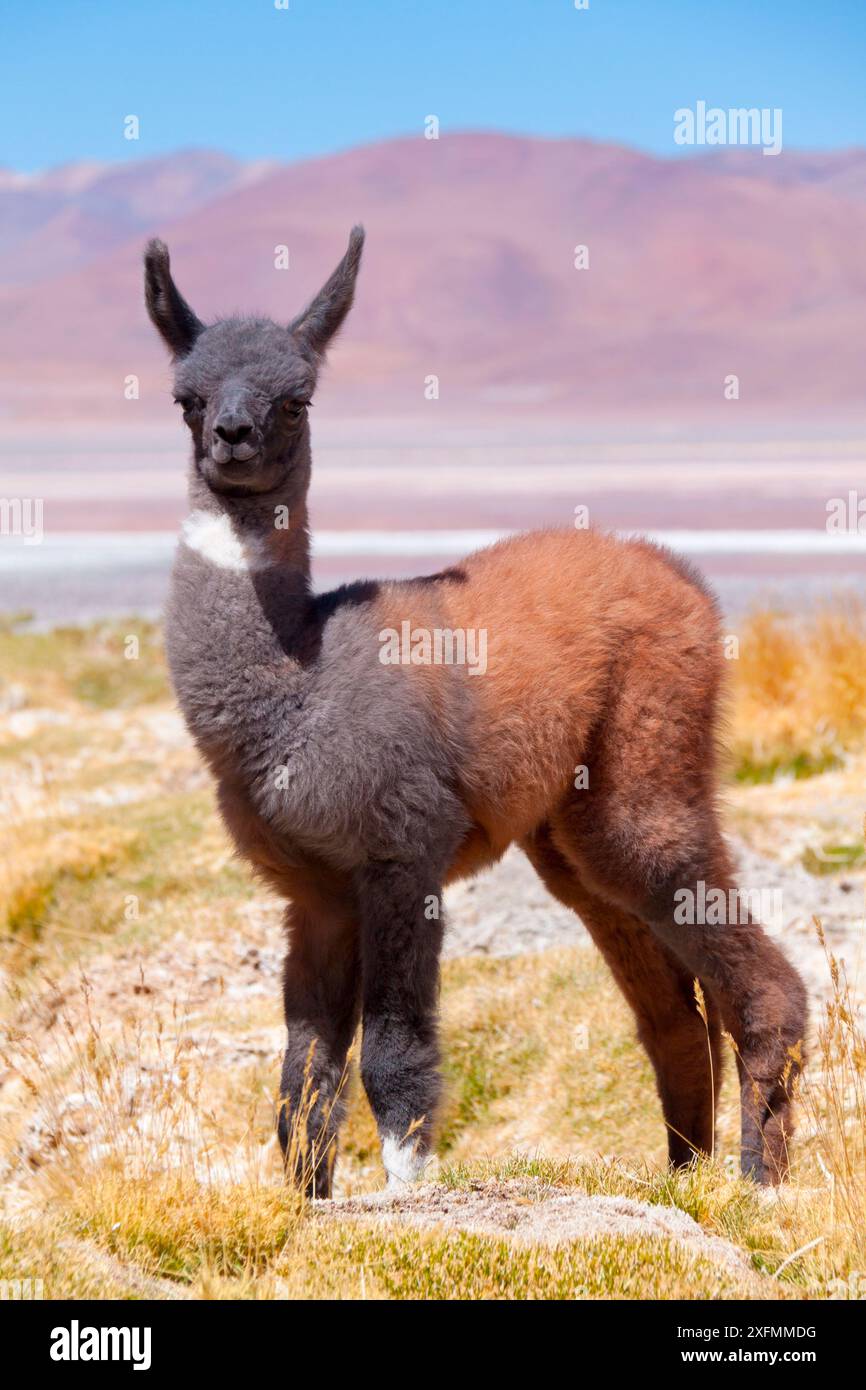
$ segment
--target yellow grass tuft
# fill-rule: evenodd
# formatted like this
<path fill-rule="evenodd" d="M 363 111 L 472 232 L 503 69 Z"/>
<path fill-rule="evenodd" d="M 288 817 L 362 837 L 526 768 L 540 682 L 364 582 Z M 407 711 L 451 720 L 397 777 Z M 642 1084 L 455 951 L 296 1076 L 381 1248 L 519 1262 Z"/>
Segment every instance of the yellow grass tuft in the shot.
<path fill-rule="evenodd" d="M 804 616 L 767 610 L 755 611 L 745 621 L 739 633 L 739 658 L 732 662 L 732 743 L 736 776 L 743 781 L 767 781 L 778 775 L 807 776 L 838 765 L 849 751 L 860 752 L 866 747 L 866 605 L 852 594 L 818 608 Z"/>

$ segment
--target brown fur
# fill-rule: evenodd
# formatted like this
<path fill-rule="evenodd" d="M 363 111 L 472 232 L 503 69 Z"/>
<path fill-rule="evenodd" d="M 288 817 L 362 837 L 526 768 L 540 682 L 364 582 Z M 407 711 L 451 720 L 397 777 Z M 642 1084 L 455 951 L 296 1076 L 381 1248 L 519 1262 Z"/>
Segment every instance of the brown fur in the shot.
<path fill-rule="evenodd" d="M 787 1140 L 793 1128 L 789 1097 L 804 1026 L 805 1004 L 801 980 L 757 924 L 673 930 L 668 923 L 672 888 L 703 880 L 726 890 L 735 884 L 716 812 L 717 708 L 725 670 L 715 601 L 689 566 L 650 544 L 621 542 L 601 534 L 550 530 L 505 541 L 462 562 L 454 583 L 384 586 L 377 603 L 383 629 L 410 617 L 413 627 L 485 628 L 488 635 L 487 674 L 469 681 L 468 748 L 458 791 L 472 823 L 447 871 L 448 880 L 476 872 L 518 841 L 552 893 L 581 916 L 636 1015 L 639 1035 L 655 1067 L 675 1165 L 713 1147 L 714 1092 L 721 1076 L 720 1025 L 724 1021 L 743 1057 L 744 1141 L 754 1147 L 756 1123 L 769 1146 L 750 1167 L 776 1180 L 787 1170 Z M 451 667 L 407 667 L 437 712 L 443 738 L 453 710 L 441 688 L 455 682 Z M 707 1029 L 696 1008 L 695 980 L 702 977 L 709 1016 Z M 572 789 L 577 767 L 588 767 L 589 788 Z"/>

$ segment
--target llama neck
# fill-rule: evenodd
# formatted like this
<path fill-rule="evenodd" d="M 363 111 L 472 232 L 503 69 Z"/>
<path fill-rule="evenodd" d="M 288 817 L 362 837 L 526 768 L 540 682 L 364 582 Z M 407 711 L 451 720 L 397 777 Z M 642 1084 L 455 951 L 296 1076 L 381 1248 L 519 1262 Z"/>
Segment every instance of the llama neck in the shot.
<path fill-rule="evenodd" d="M 292 469 L 293 483 L 263 495 L 237 498 L 212 493 L 193 466 L 189 488 L 190 513 L 181 532 L 192 564 L 216 573 L 231 595 L 231 605 L 249 638 L 248 655 L 263 659 L 279 655 L 305 660 L 312 636 L 309 630 L 312 622 L 310 555 L 306 486 L 307 469 Z"/>

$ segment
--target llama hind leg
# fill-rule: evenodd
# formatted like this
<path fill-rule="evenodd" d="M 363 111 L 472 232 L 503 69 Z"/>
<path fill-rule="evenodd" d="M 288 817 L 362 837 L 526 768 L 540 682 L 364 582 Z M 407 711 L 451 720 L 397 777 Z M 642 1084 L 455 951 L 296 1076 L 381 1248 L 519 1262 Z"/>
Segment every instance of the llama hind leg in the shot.
<path fill-rule="evenodd" d="M 314 907 L 294 905 L 288 909 L 289 947 L 284 970 L 284 998 L 287 1039 L 282 1072 L 278 1132 L 289 1177 L 311 1196 L 330 1197 L 339 1126 L 343 1115 L 346 1062 L 360 1013 L 360 969 L 358 951 L 358 926 L 353 914 L 344 909 L 318 902 Z"/>
<path fill-rule="evenodd" d="M 606 961 L 620 989 L 636 1016 L 638 1035 L 653 1064 L 668 1137 L 669 1162 L 675 1167 L 686 1166 L 697 1153 L 713 1153 L 716 1101 L 721 1073 L 719 1011 L 707 997 L 707 1024 L 698 1016 L 693 979 L 639 919 L 586 890 L 572 865 L 552 842 L 549 827 L 543 827 L 522 847 L 551 893 L 578 914 Z"/>
<path fill-rule="evenodd" d="M 419 1177 L 429 1157 L 440 1090 L 438 1028 L 439 956 L 442 942 L 441 889 L 420 866 L 385 861 L 368 867 L 361 876 L 363 1013 L 361 1068 L 363 1082 L 378 1128 L 389 1189 L 397 1188 Z"/>
<path fill-rule="evenodd" d="M 742 1125 L 741 1168 L 759 1181 L 778 1180 L 786 1169 L 787 1138 L 792 1128 L 791 1088 L 806 1023 L 805 991 L 799 975 L 755 921 L 731 920 L 719 925 L 678 921 L 683 903 L 716 889 L 728 899 L 735 882 L 715 806 L 716 762 L 715 727 L 722 664 L 716 616 L 698 588 L 685 589 L 664 618 L 633 634 L 612 687 L 610 705 L 587 753 L 588 786 L 570 793 L 552 818 L 552 839 L 575 866 L 585 888 L 640 918 L 689 976 L 699 978 L 719 1007 L 724 1025 L 735 1040 L 740 1056 Z"/>
<path fill-rule="evenodd" d="M 652 929 L 687 966 L 710 981 L 719 998 L 725 1023 L 737 1046 L 741 1109 L 741 1172 L 761 1183 L 782 1181 L 788 1170 L 788 1140 L 793 1132 L 793 1083 L 801 1066 L 807 1011 L 805 987 L 798 973 L 750 914 L 741 922 L 737 909 L 721 927 L 695 922 L 681 923 L 669 900 L 685 887 L 697 895 L 700 883 L 720 890 L 725 902 L 737 902 L 734 880 L 723 871 L 714 871 L 712 858 L 684 871 L 679 871 L 661 888 L 654 888 L 652 906 L 646 916 Z"/>
<path fill-rule="evenodd" d="M 690 901 L 711 900 L 710 893 L 720 890 L 720 902 L 738 902 L 725 845 L 708 809 L 693 818 L 691 832 L 672 837 L 666 846 L 651 843 L 658 820 L 642 829 L 638 801 L 631 799 L 632 823 L 627 838 L 598 816 L 586 821 L 579 839 L 578 866 L 593 890 L 641 919 L 664 948 L 690 976 L 699 978 L 719 1006 L 723 1022 L 737 1046 L 741 1088 L 741 1171 L 759 1182 L 779 1182 L 788 1171 L 787 1143 L 793 1130 L 792 1085 L 801 1064 L 800 1052 L 806 1027 L 806 994 L 800 975 L 750 915 L 742 922 L 736 913 L 717 926 L 698 919 L 707 914 L 681 910 Z M 694 815 L 691 807 L 670 808 L 670 817 Z"/>

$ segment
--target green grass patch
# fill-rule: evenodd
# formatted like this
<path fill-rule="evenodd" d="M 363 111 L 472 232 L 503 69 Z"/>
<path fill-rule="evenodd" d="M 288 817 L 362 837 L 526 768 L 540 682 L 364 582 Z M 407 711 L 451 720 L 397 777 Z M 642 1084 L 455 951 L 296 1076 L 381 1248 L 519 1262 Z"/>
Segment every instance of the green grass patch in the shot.
<path fill-rule="evenodd" d="M 818 849 L 807 848 L 801 856 L 801 862 L 808 872 L 820 876 L 837 873 L 845 870 L 856 869 L 866 865 L 866 850 L 862 841 L 843 844 L 834 843 L 826 844 Z"/>
<path fill-rule="evenodd" d="M 802 752 L 793 756 L 775 757 L 762 762 L 749 756 L 741 757 L 734 770 L 734 781 L 746 785 L 761 785 L 783 780 L 804 780 L 842 767 L 842 759 L 834 752 L 816 753 Z"/>

